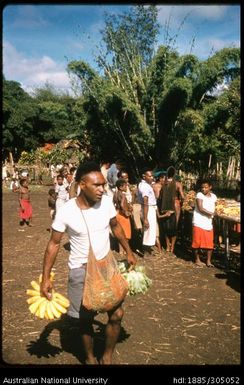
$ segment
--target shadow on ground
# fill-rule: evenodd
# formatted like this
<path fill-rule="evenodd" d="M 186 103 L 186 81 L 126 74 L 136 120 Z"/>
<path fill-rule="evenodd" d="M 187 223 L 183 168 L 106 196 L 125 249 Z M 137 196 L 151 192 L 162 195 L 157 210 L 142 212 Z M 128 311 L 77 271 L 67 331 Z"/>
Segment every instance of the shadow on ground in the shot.
<path fill-rule="evenodd" d="M 81 335 L 79 325 L 79 320 L 70 317 L 65 315 L 58 320 L 49 323 L 44 329 L 37 340 L 31 341 L 27 346 L 27 350 L 30 355 L 34 355 L 39 358 L 43 357 L 48 358 L 55 357 L 64 351 L 72 354 L 81 364 L 85 364 L 85 353 L 82 347 Z M 99 321 L 94 320 L 93 327 L 94 325 L 94 354 L 98 361 L 99 361 L 103 354 L 105 341 L 105 331 L 106 325 Z M 60 342 L 61 348 L 53 345 L 49 342 L 49 336 L 56 329 L 60 334 Z M 118 342 L 119 344 L 129 338 L 130 334 L 129 335 L 122 326 Z"/>

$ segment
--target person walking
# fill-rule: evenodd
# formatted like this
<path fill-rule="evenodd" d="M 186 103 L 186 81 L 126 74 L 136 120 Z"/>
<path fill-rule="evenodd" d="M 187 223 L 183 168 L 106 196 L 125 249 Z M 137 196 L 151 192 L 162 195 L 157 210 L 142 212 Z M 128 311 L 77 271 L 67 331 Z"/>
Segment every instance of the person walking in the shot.
<path fill-rule="evenodd" d="M 196 197 L 196 201 L 195 208 L 193 212 L 193 223 L 192 246 L 196 267 L 201 267 L 205 264 L 200 260 L 200 249 L 206 250 L 207 254 L 206 267 L 213 267 L 211 261 L 214 245 L 213 217 L 214 216 L 216 201 L 217 203 L 217 196 L 211 192 L 212 188 L 211 183 L 207 180 L 202 180 L 201 185 L 201 191 L 197 193 Z"/>
<path fill-rule="evenodd" d="M 130 248 L 123 231 L 116 218 L 116 211 L 111 198 L 104 193 L 105 179 L 101 173 L 100 166 L 93 162 L 86 162 L 78 167 L 76 174 L 76 180 L 80 188 L 79 196 L 71 199 L 57 212 L 52 226 L 52 233 L 45 252 L 43 264 L 43 279 L 41 283 L 41 294 L 51 299 L 52 284 L 50 277 L 51 270 L 55 262 L 62 237 L 66 230 L 69 237 L 70 245 L 70 253 L 68 263 L 69 268 L 68 289 L 68 295 L 70 302 L 70 306 L 68 310 L 68 315 L 72 317 L 80 319 L 81 334 L 86 356 L 85 364 L 98 364 L 93 351 L 93 329 L 92 325 L 96 312 L 87 309 L 82 305 L 83 291 L 85 279 L 86 269 L 90 248 L 91 247 L 97 260 L 103 260 L 110 251 L 109 230 L 111 228 L 113 234 L 121 244 L 126 252 L 128 263 L 132 266 L 136 264 L 136 259 Z M 121 323 L 124 311 L 123 312 L 122 303 L 108 312 L 108 321 L 105 332 L 105 349 L 99 364 L 112 364 L 112 355 L 120 333 Z"/>

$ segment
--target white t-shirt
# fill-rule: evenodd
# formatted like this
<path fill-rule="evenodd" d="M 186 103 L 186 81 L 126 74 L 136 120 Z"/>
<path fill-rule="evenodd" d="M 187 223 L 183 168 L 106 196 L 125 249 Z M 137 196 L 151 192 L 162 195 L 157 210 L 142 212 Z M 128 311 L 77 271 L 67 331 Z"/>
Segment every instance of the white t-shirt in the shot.
<path fill-rule="evenodd" d="M 212 223 L 212 219 L 205 215 L 199 212 L 197 205 L 196 204 L 193 214 L 193 225 L 201 228 L 205 230 L 212 230 L 213 226 Z M 205 195 L 201 192 L 197 192 L 196 199 L 199 199 L 203 201 L 203 205 L 202 203 L 203 208 L 210 212 L 214 213 L 215 209 L 215 204 L 217 200 L 217 198 L 215 194 L 211 193 L 211 195 L 209 196 Z"/>
<path fill-rule="evenodd" d="M 76 198 L 72 198 L 63 206 L 58 211 L 52 224 L 52 228 L 57 231 L 64 232 L 66 231 L 69 237 L 71 250 L 69 257 L 68 265 L 70 269 L 79 268 L 82 264 L 87 263 L 87 261 L 89 250 L 89 239 L 86 225 L 83 218 L 82 212 L 84 216 L 88 227 L 93 251 L 97 260 L 104 258 L 110 249 L 109 230 L 109 225 L 110 219 L 116 217 L 116 211 L 111 198 L 103 194 L 101 201 L 96 203 L 94 206 L 86 210 L 81 211 L 76 202 Z"/>
<path fill-rule="evenodd" d="M 138 200 L 140 204 L 143 204 L 143 199 L 146 195 L 148 198 L 148 205 L 156 205 L 156 199 L 154 191 L 151 185 L 146 182 L 143 180 L 139 183 L 138 188 Z"/>
<path fill-rule="evenodd" d="M 60 199 L 61 199 L 65 201 L 69 199 L 69 195 L 67 190 L 66 189 L 67 185 L 63 184 L 62 185 L 56 184 L 55 189 L 56 194 L 57 192 L 57 198 Z"/>

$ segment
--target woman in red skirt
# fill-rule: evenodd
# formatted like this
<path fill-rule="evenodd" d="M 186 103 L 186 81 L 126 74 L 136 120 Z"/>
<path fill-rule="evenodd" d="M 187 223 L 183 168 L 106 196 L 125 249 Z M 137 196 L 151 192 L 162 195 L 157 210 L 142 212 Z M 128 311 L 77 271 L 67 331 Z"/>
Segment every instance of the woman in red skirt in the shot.
<path fill-rule="evenodd" d="M 215 194 L 212 193 L 212 186 L 210 182 L 204 179 L 201 184 L 201 191 L 197 193 L 196 198 L 196 203 L 195 208 L 193 214 L 193 224 L 192 247 L 195 259 L 195 263 L 197 267 L 202 267 L 203 264 L 200 259 L 200 249 L 206 250 L 207 256 L 206 267 L 213 267 L 211 261 L 214 245 L 214 240 L 213 225 L 212 220 L 214 215 L 217 198 Z"/>
<path fill-rule="evenodd" d="M 23 226 L 25 222 L 28 226 L 31 226 L 32 212 L 32 206 L 30 202 L 30 191 L 28 185 L 28 183 L 26 179 L 22 179 L 20 182 L 19 195 L 19 202 L 20 206 L 19 211 L 20 222 L 20 226 Z"/>

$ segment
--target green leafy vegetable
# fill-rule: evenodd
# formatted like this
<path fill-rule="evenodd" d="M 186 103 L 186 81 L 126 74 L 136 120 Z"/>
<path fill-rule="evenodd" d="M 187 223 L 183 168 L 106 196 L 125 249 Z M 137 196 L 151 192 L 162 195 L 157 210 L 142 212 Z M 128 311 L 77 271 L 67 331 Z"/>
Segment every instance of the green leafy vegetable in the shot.
<path fill-rule="evenodd" d="M 121 273 L 129 284 L 129 288 L 128 295 L 145 294 L 145 293 L 151 285 L 152 284 L 152 280 L 148 278 L 145 272 L 145 267 L 140 265 L 139 266 L 135 266 L 134 270 L 128 271 L 128 266 L 129 265 L 124 262 L 119 262 L 119 269 Z"/>

